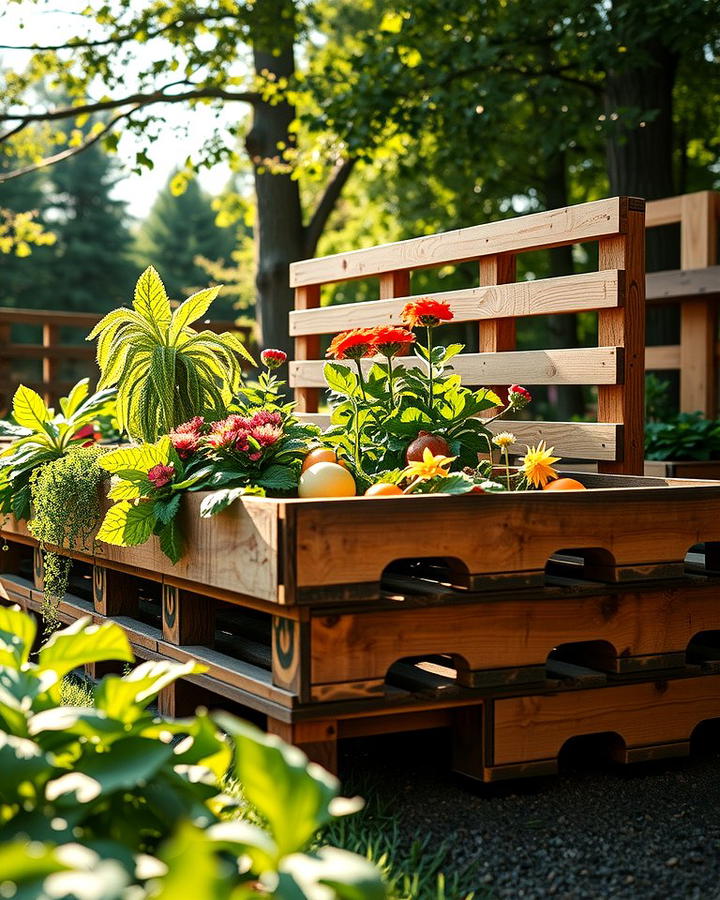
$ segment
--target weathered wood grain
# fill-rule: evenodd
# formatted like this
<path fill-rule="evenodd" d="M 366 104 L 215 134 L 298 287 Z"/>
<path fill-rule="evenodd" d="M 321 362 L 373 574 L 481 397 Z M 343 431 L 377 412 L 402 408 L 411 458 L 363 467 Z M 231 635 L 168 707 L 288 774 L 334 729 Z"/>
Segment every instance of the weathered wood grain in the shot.
<path fill-rule="evenodd" d="M 609 347 L 472 353 L 461 354 L 452 359 L 451 370 L 462 378 L 463 384 L 470 386 L 508 385 L 515 382 L 529 385 L 570 384 L 619 384 L 623 374 L 623 348 Z M 324 360 L 292 361 L 289 368 L 289 384 L 297 388 L 315 387 L 323 390 L 327 386 L 323 376 Z M 397 369 L 425 365 L 414 357 L 399 357 L 395 362 Z M 375 364 L 373 359 L 362 360 L 363 371 L 367 371 Z"/>
<path fill-rule="evenodd" d="M 496 285 L 489 285 L 447 292 L 434 292 L 424 295 L 448 303 L 457 322 L 563 313 L 570 313 L 618 306 L 622 302 L 624 280 L 622 271 L 609 270 L 555 278 Z M 298 309 L 290 314 L 289 322 L 290 334 L 296 336 L 339 332 L 348 328 L 371 327 L 382 324 L 399 325 L 401 312 L 406 303 L 420 297 L 394 294 L 397 299 L 384 299 L 316 308 Z"/>
<path fill-rule="evenodd" d="M 525 216 L 379 246 L 293 263 L 290 268 L 290 284 L 294 287 L 313 285 L 373 276 L 402 269 L 415 269 L 474 259 L 497 253 L 508 253 L 581 242 L 623 232 L 626 228 L 625 209 L 619 197 Z"/>

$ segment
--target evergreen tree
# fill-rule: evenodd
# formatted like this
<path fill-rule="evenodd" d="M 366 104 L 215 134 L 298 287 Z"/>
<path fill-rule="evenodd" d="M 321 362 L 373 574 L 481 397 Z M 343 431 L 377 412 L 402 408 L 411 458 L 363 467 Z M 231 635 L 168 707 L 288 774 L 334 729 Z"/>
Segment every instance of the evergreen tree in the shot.
<path fill-rule="evenodd" d="M 55 274 L 61 276 L 53 278 L 51 292 L 43 303 L 46 308 L 104 312 L 130 299 L 136 269 L 130 258 L 132 239 L 126 223 L 125 203 L 110 196 L 117 179 L 114 164 L 97 144 L 84 152 L 56 165 L 50 170 L 52 207 L 57 219 L 55 230 L 58 238 L 53 263 Z"/>
<path fill-rule="evenodd" d="M 169 294 L 174 300 L 181 300 L 195 289 L 207 283 L 208 277 L 207 271 L 197 264 L 197 257 L 228 262 L 235 247 L 235 228 L 219 228 L 215 223 L 216 216 L 210 198 L 200 187 L 196 179 L 189 179 L 184 193 L 173 192 L 176 175 L 172 175 L 165 187 L 158 195 L 147 218 L 141 225 L 137 242 L 137 255 L 142 266 L 152 263 L 160 272 Z M 223 315 L 229 312 L 231 306 L 227 303 Z M 220 307 L 214 306 L 214 315 L 218 314 Z"/>

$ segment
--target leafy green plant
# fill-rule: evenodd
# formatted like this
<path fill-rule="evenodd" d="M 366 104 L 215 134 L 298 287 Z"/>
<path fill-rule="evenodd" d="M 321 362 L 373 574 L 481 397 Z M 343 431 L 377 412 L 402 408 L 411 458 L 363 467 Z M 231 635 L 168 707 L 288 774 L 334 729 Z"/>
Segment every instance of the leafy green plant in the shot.
<path fill-rule="evenodd" d="M 14 394 L 12 411 L 14 422 L 0 422 L 0 435 L 14 437 L 14 441 L 0 456 L 0 513 L 12 514 L 19 519 L 28 519 L 30 515 L 31 492 L 30 481 L 33 471 L 44 464 L 60 458 L 70 450 L 87 442 L 87 436 L 78 436 L 78 432 L 101 416 L 112 415 L 114 389 L 103 389 L 89 396 L 89 379 L 84 379 L 77 383 L 68 396 L 60 400 L 60 413 L 56 414 L 35 391 L 21 385 Z"/>
<path fill-rule="evenodd" d="M 33 620 L 17 608 L 0 607 L 0 868 L 4 885 L 16 888 L 13 897 L 76 896 L 81 884 L 87 897 L 128 898 L 127 887 L 134 887 L 133 897 L 188 898 L 273 896 L 282 900 L 382 899 L 386 893 L 377 869 L 362 858 L 327 846 L 306 853 L 317 831 L 338 816 L 356 811 L 362 802 L 338 797 L 338 781 L 283 742 L 225 714 L 215 722 L 205 711 L 188 720 L 163 720 L 148 709 L 159 692 L 177 679 L 204 670 L 193 663 L 145 662 L 124 676 L 106 675 L 95 689 L 91 706 L 62 706 L 62 679 L 84 663 L 133 659 L 124 631 L 113 622 L 94 627 L 88 617 L 58 632 L 40 649 L 36 663 L 29 659 L 36 631 Z M 238 819 L 244 809 L 220 787 L 228 768 L 242 782 L 245 799 L 258 810 L 264 825 Z"/>
<path fill-rule="evenodd" d="M 720 421 L 703 419 L 702 413 L 682 413 L 670 420 L 662 422 L 647 422 L 645 430 L 645 457 L 654 460 L 703 460 L 720 459 Z"/>
<path fill-rule="evenodd" d="M 52 549 L 58 547 L 87 549 L 92 535 L 100 519 L 100 486 L 105 474 L 99 465 L 104 450 L 96 445 L 85 447 L 71 447 L 66 454 L 35 469 L 30 478 L 33 512 L 28 528 L 40 542 L 43 554 L 44 599 L 42 613 L 49 631 L 57 627 L 57 607 L 67 591 L 72 559 Z"/>
<path fill-rule="evenodd" d="M 118 385 L 118 420 L 121 428 L 137 439 L 153 441 L 195 415 L 221 417 L 241 382 L 241 358 L 253 363 L 252 357 L 236 336 L 229 332 L 216 334 L 208 330 L 196 331 L 189 326 L 205 315 L 220 290 L 219 286 L 203 290 L 191 296 L 173 311 L 161 279 L 153 267 L 148 267 L 139 278 L 135 290 L 132 309 L 120 308 L 109 313 L 96 325 L 87 339 L 98 338 L 97 359 L 102 374 L 99 387 Z"/>

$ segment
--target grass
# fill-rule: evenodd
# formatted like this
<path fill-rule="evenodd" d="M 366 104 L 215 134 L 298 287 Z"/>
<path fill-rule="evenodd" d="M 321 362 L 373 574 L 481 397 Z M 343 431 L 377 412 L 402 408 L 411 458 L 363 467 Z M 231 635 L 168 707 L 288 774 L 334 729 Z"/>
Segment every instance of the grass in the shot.
<path fill-rule="evenodd" d="M 365 785 L 359 793 L 366 798 L 366 806 L 360 813 L 334 821 L 322 832 L 322 841 L 365 856 L 378 866 L 387 882 L 389 900 L 482 900 L 488 893 L 474 890 L 478 882 L 478 873 L 475 864 L 450 873 L 448 867 L 451 863 L 450 840 L 438 844 L 429 835 L 421 836 L 405 834 L 392 810 L 392 798 L 384 797 L 371 785 Z"/>

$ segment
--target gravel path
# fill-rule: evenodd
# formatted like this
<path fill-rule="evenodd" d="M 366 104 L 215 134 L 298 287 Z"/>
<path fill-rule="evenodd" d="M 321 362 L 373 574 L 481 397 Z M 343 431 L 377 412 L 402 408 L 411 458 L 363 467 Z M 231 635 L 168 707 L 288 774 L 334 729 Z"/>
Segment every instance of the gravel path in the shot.
<path fill-rule="evenodd" d="M 634 900 L 675 900 L 720 898 L 720 755 L 624 767 L 601 764 L 572 768 L 560 776 L 481 787 L 458 779 L 449 772 L 445 746 L 435 744 L 437 738 L 418 734 L 349 748 L 344 768 L 348 782 L 369 779 L 383 796 L 391 796 L 394 810 L 407 837 L 431 833 L 438 841 L 449 839 L 452 847 L 447 869 L 460 868 L 477 859 L 480 871 L 464 888 L 495 898 L 626 898 Z"/>

